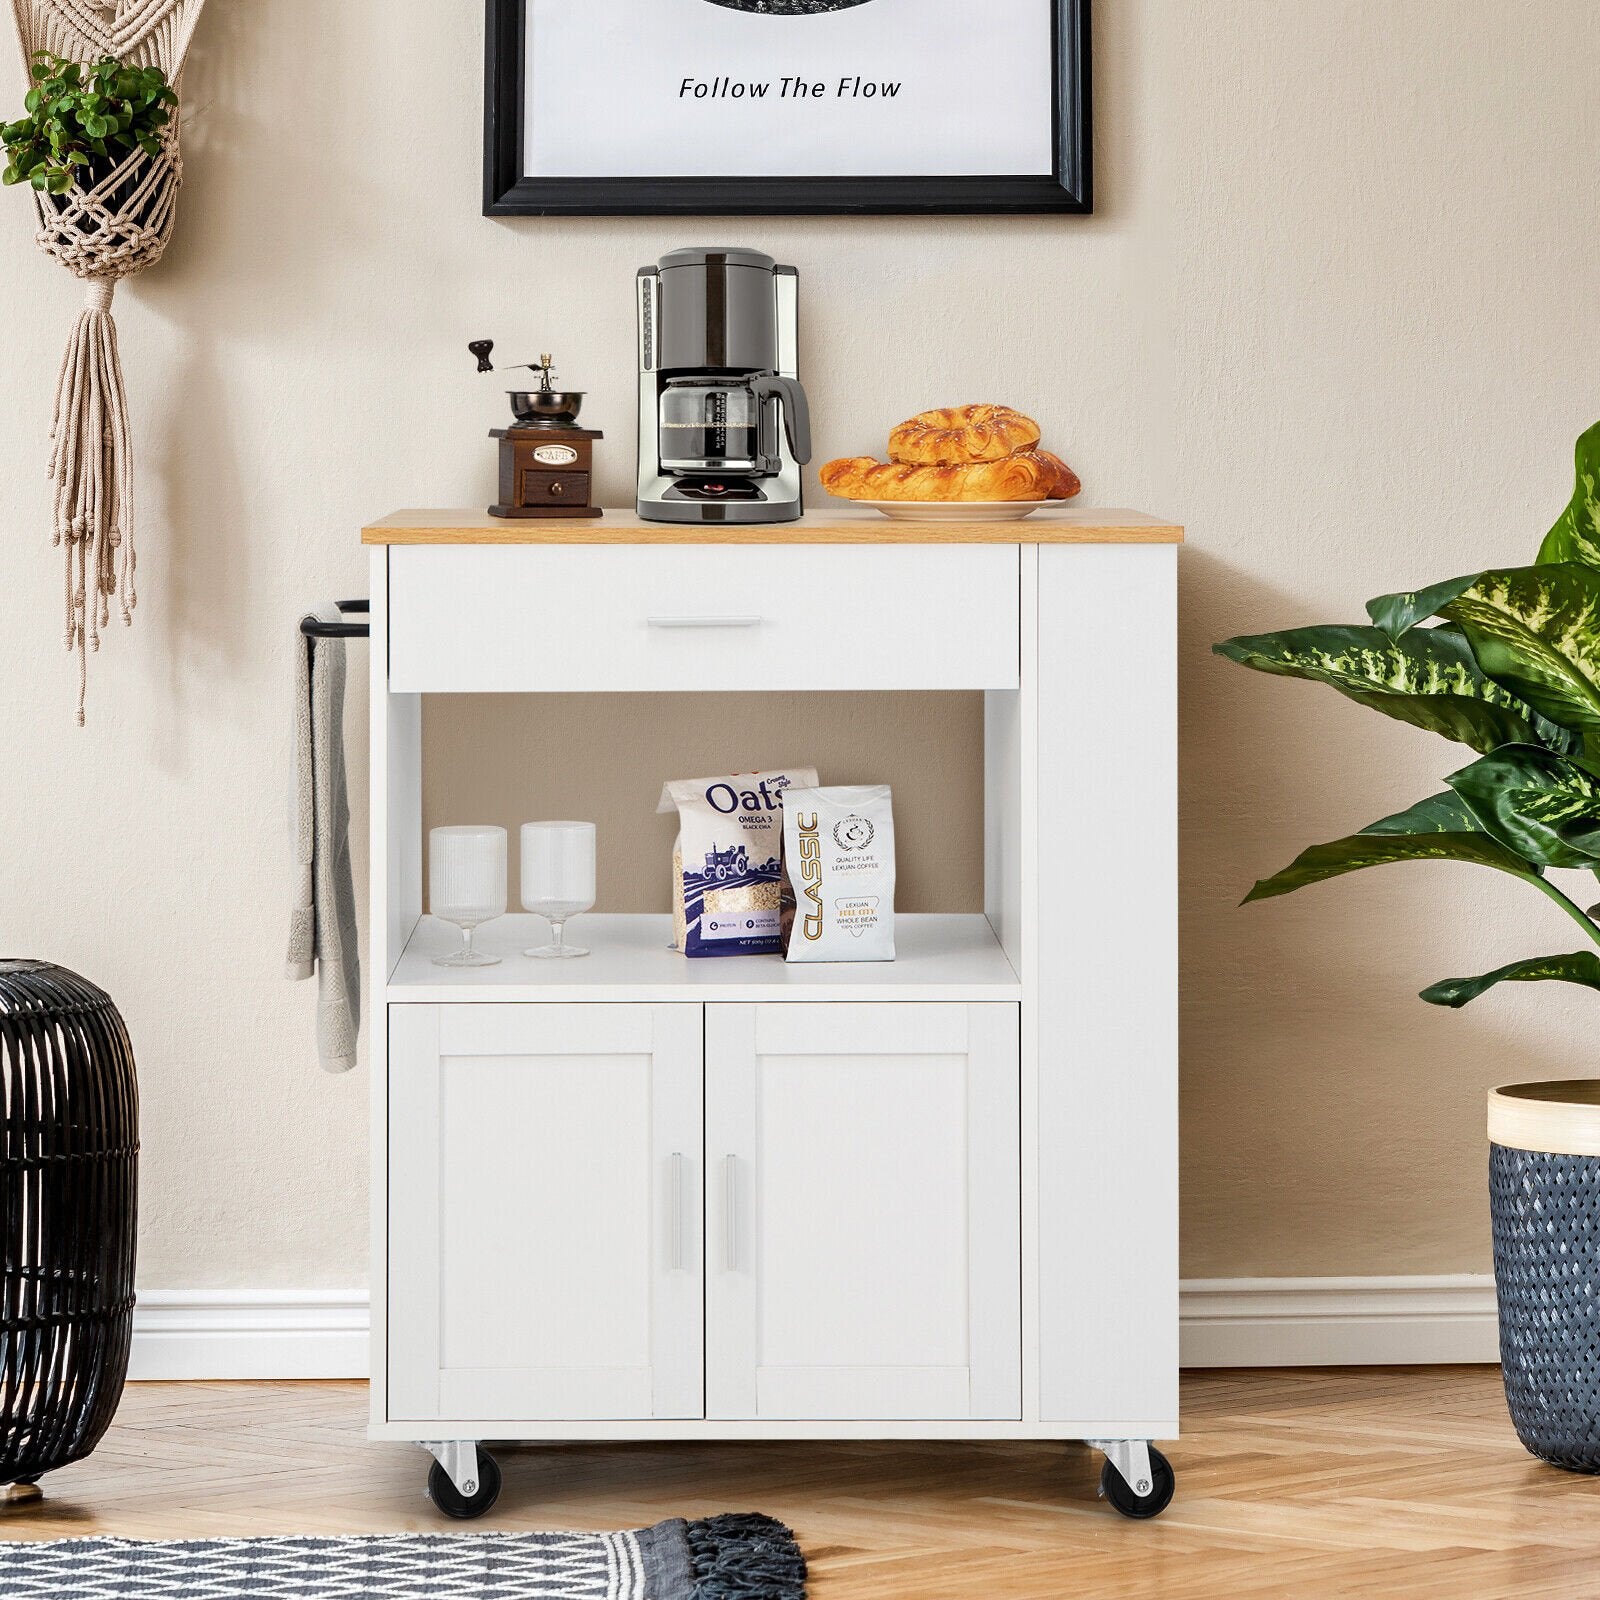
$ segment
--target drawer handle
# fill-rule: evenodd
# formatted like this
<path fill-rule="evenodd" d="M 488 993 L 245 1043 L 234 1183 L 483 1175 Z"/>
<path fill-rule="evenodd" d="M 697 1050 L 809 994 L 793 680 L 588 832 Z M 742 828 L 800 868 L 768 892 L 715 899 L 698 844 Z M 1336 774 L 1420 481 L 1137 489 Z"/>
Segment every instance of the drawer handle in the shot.
<path fill-rule="evenodd" d="M 648 627 L 662 629 L 741 629 L 758 627 L 764 620 L 759 616 L 737 615 L 686 615 L 678 616 L 652 615 L 646 618 Z"/>

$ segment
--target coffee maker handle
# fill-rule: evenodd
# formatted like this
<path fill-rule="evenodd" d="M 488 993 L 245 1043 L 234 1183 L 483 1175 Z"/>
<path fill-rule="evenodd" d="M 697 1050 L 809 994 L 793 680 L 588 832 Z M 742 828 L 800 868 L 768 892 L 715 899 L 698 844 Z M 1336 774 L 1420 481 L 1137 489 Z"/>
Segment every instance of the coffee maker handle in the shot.
<path fill-rule="evenodd" d="M 808 402 L 803 388 L 797 380 L 769 374 L 755 380 L 754 387 L 759 397 L 776 396 L 780 402 L 788 445 L 797 464 L 804 465 L 809 461 L 812 451 Z"/>

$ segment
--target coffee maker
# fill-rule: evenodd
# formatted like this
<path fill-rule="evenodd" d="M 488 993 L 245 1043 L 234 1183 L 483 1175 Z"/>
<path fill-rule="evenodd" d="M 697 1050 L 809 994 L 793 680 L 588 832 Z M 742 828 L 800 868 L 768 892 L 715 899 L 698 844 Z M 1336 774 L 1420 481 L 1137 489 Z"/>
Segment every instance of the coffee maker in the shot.
<path fill-rule="evenodd" d="M 673 251 L 638 273 L 639 379 L 639 459 L 637 511 L 644 520 L 680 523 L 755 523 L 793 521 L 803 513 L 800 468 L 811 454 L 808 406 L 797 376 L 797 271 L 754 249 L 690 249 Z"/>

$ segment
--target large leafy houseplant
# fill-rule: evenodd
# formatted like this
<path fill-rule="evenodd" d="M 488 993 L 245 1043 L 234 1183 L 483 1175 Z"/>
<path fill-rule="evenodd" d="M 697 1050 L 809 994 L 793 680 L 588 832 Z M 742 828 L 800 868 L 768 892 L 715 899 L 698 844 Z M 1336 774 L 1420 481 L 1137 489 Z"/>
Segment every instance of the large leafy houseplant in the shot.
<path fill-rule="evenodd" d="M 1369 602 L 1367 626 L 1317 626 L 1226 640 L 1215 651 L 1258 671 L 1322 682 L 1362 705 L 1467 746 L 1477 757 L 1445 778 L 1446 789 L 1348 836 L 1306 849 L 1292 864 L 1255 884 L 1245 901 L 1268 899 L 1354 870 L 1401 861 L 1448 860 L 1478 864 L 1522 879 L 1555 902 L 1582 929 L 1593 948 L 1518 961 L 1479 976 L 1444 980 L 1421 991 L 1424 1001 L 1458 1008 L 1502 980 L 1561 980 L 1600 989 L 1600 924 L 1547 876 L 1548 870 L 1576 869 L 1600 876 L 1600 429 L 1599 422 L 1578 439 L 1573 499 L 1544 539 L 1533 566 L 1485 571 Z"/>

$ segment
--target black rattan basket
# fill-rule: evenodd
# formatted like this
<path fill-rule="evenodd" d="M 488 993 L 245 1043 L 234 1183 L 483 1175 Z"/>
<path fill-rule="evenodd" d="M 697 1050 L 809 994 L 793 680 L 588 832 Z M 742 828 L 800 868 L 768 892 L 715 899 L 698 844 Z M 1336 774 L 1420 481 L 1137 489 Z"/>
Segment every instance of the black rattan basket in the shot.
<path fill-rule="evenodd" d="M 86 1456 L 101 1439 L 120 1401 L 127 1369 L 134 1298 L 138 1117 L 135 1065 L 127 1030 L 107 994 L 70 971 L 41 961 L 0 959 L 0 1321 L 0 1484 L 31 1480 Z"/>

